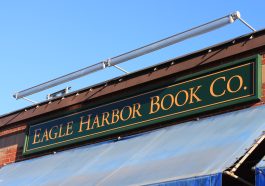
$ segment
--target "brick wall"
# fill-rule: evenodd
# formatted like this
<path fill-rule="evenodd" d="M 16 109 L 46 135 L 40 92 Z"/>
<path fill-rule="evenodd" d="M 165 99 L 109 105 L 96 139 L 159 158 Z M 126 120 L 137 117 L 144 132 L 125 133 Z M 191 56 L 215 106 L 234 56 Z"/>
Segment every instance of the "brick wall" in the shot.
<path fill-rule="evenodd" d="M 13 162 L 23 159 L 22 154 L 23 147 L 25 136 L 25 131 L 26 125 L 22 125 L 14 128 L 2 130 L 0 133 L 0 167 Z"/>

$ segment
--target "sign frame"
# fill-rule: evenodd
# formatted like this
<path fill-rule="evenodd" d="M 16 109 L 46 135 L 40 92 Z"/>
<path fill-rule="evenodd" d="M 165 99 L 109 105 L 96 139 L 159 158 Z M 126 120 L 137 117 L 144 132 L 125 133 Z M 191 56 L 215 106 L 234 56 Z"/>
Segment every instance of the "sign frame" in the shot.
<path fill-rule="evenodd" d="M 98 106 L 87 109 L 80 111 L 75 112 L 71 114 L 64 114 L 64 116 L 57 117 L 54 119 L 45 121 L 40 123 L 38 122 L 29 123 L 27 130 L 23 151 L 23 155 L 27 155 L 43 151 L 50 150 L 57 148 L 98 138 L 101 138 L 118 133 L 125 132 L 146 126 L 154 125 L 156 123 L 160 123 L 166 121 L 175 120 L 201 113 L 211 110 L 221 109 L 229 106 L 259 100 L 261 97 L 261 88 L 262 84 L 261 79 L 261 55 L 255 55 L 250 57 L 239 60 L 232 62 L 227 63 L 205 70 L 200 71 L 196 73 L 178 78 L 176 78 L 176 82 L 171 85 L 154 89 L 150 91 L 127 97 L 117 101 L 101 104 Z M 67 141 L 63 141 L 59 143 L 39 147 L 30 149 L 29 146 L 30 136 L 30 132 L 31 128 L 38 126 L 44 125 L 48 123 L 69 117 L 75 115 L 93 110 L 115 104 L 138 97 L 149 94 L 153 92 L 161 90 L 165 90 L 178 85 L 204 78 L 216 74 L 233 69 L 234 68 L 239 68 L 241 65 L 253 63 L 253 95 L 248 96 L 240 98 L 233 100 L 223 101 L 221 107 L 219 102 L 209 106 L 209 105 L 199 108 L 192 109 L 194 110 L 187 110 L 179 117 L 174 116 L 179 114 L 177 113 L 169 115 L 163 115 L 162 117 L 152 118 L 153 121 L 151 122 L 143 120 L 141 123 L 146 123 L 136 127 L 131 124 L 121 129 L 115 128 L 114 132 L 102 131 L 103 135 L 97 135 L 93 134 L 89 135 L 79 138 L 75 138 Z M 188 112 L 192 111 L 192 113 Z"/>

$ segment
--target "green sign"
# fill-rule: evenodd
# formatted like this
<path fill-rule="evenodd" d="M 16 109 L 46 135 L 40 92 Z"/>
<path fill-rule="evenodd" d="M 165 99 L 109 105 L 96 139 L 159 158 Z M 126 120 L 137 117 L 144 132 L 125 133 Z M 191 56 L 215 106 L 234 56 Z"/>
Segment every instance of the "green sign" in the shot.
<path fill-rule="evenodd" d="M 253 57 L 227 64 L 187 76 L 171 85 L 140 94 L 113 102 L 103 104 L 99 106 L 44 122 L 28 126 L 30 127 L 26 139 L 24 149 L 24 154 L 29 154 L 58 147 L 102 137 L 146 126 L 155 125 L 162 122 L 185 117 L 211 110 L 223 108 L 232 105 L 257 100 L 260 98 L 261 86 L 261 69 L 260 56 Z"/>

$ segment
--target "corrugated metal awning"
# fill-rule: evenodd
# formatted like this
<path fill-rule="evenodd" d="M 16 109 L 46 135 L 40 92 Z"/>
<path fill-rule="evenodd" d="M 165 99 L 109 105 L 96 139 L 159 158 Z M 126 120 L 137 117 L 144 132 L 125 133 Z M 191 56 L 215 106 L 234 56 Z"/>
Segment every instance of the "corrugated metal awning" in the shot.
<path fill-rule="evenodd" d="M 208 185 L 221 185 L 221 179 L 215 183 L 211 180 L 216 180 L 224 170 L 230 167 L 236 162 L 238 158 L 244 155 L 247 149 L 249 149 L 262 134 L 265 129 L 265 106 L 252 108 L 211 117 L 196 121 L 189 122 L 130 137 L 116 142 L 108 142 L 87 146 L 66 151 L 55 154 L 8 165 L 0 169 L 0 185 L 64 185 L 105 185 L 109 186 L 142 185 L 155 185 L 159 183 L 176 183 L 173 185 L 178 185 L 176 180 L 184 181 L 188 181 L 196 178 L 201 179 L 210 174 L 210 180 Z"/>

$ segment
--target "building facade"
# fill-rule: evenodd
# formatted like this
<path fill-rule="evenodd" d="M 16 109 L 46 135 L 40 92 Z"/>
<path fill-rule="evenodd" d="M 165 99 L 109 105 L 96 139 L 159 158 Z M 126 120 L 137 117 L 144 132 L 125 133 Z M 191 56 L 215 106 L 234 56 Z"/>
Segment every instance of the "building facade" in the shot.
<path fill-rule="evenodd" d="M 265 81 L 265 30 L 261 30 L 190 54 L 164 62 L 155 66 L 68 94 L 63 97 L 57 98 L 1 116 L 0 121 L 0 185 L 186 185 L 255 185 L 255 179 L 263 180 L 258 175 L 263 175 L 262 168 L 255 168 L 265 154 L 265 121 L 263 117 L 265 113 L 264 101 Z M 265 184 L 262 180 L 259 185 Z"/>

